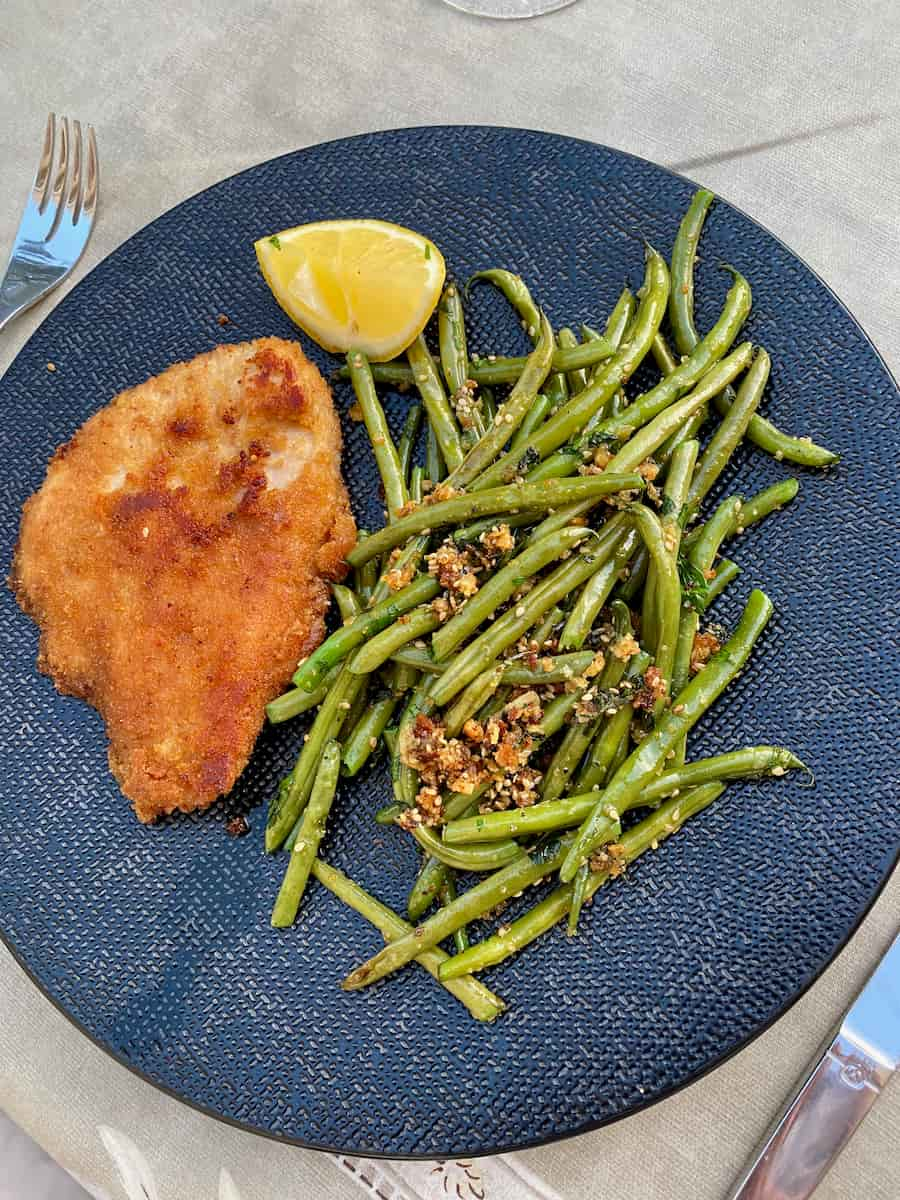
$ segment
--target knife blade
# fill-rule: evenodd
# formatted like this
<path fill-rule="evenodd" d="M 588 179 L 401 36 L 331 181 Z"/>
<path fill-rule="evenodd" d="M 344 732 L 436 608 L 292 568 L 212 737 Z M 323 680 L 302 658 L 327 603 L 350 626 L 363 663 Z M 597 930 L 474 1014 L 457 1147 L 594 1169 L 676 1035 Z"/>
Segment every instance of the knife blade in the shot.
<path fill-rule="evenodd" d="M 836 1036 L 831 1040 L 764 1137 L 763 1142 L 729 1196 L 729 1200 L 806 1200 L 818 1185 L 900 1064 L 900 937 L 898 933 L 845 1016 Z"/>

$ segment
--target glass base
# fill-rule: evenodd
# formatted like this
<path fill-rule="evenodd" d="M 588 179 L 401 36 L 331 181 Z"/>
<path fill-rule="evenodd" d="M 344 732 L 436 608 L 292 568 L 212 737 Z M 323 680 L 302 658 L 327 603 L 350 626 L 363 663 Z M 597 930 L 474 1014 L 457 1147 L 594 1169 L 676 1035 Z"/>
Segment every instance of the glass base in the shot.
<path fill-rule="evenodd" d="M 575 2 L 575 0 L 444 0 L 449 6 L 471 14 L 485 17 L 503 19 L 521 19 L 537 16 L 563 8 Z"/>

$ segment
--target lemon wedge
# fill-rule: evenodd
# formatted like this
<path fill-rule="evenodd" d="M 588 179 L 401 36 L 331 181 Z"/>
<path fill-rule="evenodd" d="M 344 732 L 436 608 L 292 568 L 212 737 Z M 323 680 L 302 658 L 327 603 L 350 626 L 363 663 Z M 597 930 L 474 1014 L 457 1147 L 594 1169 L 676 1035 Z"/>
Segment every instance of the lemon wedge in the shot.
<path fill-rule="evenodd" d="M 357 219 L 325 221 L 298 226 L 259 240 L 254 244 L 260 268 L 275 298 L 290 318 L 326 350 L 344 353 L 352 348 L 362 350 L 371 361 L 382 362 L 393 358 L 407 348 L 425 326 L 438 301 L 445 276 L 444 259 L 432 241 L 410 229 L 379 220 Z"/>

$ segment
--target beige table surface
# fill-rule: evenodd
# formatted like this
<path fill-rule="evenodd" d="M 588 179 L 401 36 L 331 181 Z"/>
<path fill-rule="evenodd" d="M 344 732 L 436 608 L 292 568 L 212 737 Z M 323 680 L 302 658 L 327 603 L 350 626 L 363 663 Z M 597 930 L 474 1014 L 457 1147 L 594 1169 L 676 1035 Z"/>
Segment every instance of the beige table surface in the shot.
<path fill-rule="evenodd" d="M 104 0 L 85 5 L 47 0 L 7 0 L 0 25 L 0 248 L 11 241 L 47 110 L 66 112 L 97 125 L 102 165 L 102 208 L 98 228 L 73 283 L 129 235 L 176 202 L 247 165 L 301 146 L 359 131 L 424 123 L 475 122 L 543 128 L 615 145 L 678 169 L 735 202 L 778 234 L 824 277 L 855 312 L 897 374 L 900 319 L 900 92 L 898 88 L 900 7 L 889 4 L 761 0 L 701 5 L 659 0 L 587 0 L 536 21 L 497 24 L 466 17 L 435 0 L 247 0 L 243 4 L 190 0 L 171 6 Z M 0 1132 L 0 1198 L 67 1195 L 51 1164 L 16 1132 L 15 1122 L 86 1183 L 102 1177 L 96 1123 L 118 1116 L 142 1123 L 163 1173 L 160 1196 L 194 1200 L 190 1173 L 205 1154 L 240 1169 L 243 1197 L 356 1197 L 359 1191 L 325 1156 L 275 1146 L 193 1114 L 129 1075 L 72 1030 L 2 951 L 0 958 L 0 1103 L 11 1120 Z M 900 920 L 900 878 L 895 877 L 849 947 L 804 998 L 772 1029 L 712 1076 L 626 1123 L 518 1157 L 568 1200 L 588 1195 L 619 1200 L 705 1200 L 720 1197 L 792 1083 L 889 941 Z M 881 1100 L 817 1195 L 824 1200 L 895 1200 L 900 1194 L 900 1085 Z M 0 337 L 1 371 L 64 290 Z"/>

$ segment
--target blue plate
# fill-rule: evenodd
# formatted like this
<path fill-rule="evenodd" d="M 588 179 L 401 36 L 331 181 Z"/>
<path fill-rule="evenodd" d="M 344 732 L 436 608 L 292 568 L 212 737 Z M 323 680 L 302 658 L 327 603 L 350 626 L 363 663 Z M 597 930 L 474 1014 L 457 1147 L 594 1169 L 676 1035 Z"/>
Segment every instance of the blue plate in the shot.
<path fill-rule="evenodd" d="M 297 751 L 303 724 L 267 730 L 234 793 L 206 814 L 140 827 L 108 771 L 103 723 L 86 704 L 59 696 L 35 667 L 36 631 L 4 589 L 0 910 L 6 943 L 49 998 L 112 1056 L 173 1095 L 239 1126 L 309 1146 L 369 1155 L 446 1157 L 496 1152 L 582 1131 L 644 1107 L 701 1075 L 757 1035 L 808 987 L 855 930 L 889 873 L 900 838 L 893 742 L 900 676 L 894 610 L 898 574 L 897 389 L 867 337 L 827 287 L 775 237 L 722 201 L 709 216 L 698 275 L 698 324 L 712 324 L 729 281 L 720 263 L 737 265 L 752 281 L 755 301 L 746 336 L 766 344 L 775 362 L 766 407 L 782 426 L 842 450 L 842 463 L 827 473 L 800 472 L 748 446 L 737 454 L 720 487 L 749 493 L 788 474 L 803 476 L 798 501 L 733 547 L 744 573 L 718 604 L 717 620 L 731 623 L 754 583 L 770 593 L 777 611 L 747 670 L 697 730 L 694 754 L 766 741 L 785 742 L 814 767 L 816 787 L 798 777 L 737 787 L 597 899 L 571 942 L 559 928 L 485 978 L 511 1008 L 493 1027 L 481 1026 L 417 968 L 361 993 L 342 994 L 337 981 L 381 945 L 379 935 L 320 886 L 311 886 L 296 928 L 278 933 L 267 922 L 284 861 L 263 855 L 264 804 Z M 0 493 L 4 561 L 9 562 L 23 500 L 40 484 L 50 452 L 119 390 L 224 341 L 296 333 L 259 277 L 251 244 L 259 235 L 322 217 L 376 216 L 416 227 L 437 241 L 458 278 L 491 264 L 522 272 L 555 324 L 603 321 L 624 282 L 641 283 L 643 238 L 668 253 L 693 185 L 652 164 L 604 147 L 536 132 L 466 127 L 402 130 L 333 142 L 268 162 L 218 184 L 159 218 L 100 264 L 46 319 L 0 384 L 4 470 Z M 417 865 L 409 837 L 371 821 L 389 788 L 378 767 L 341 791 L 325 847 L 327 858 L 400 910 Z M 379 524 L 376 477 L 363 429 L 347 422 L 345 468 L 359 521 Z M 472 293 L 473 351 L 524 348 L 524 336 L 488 288 Z M 234 813 L 248 814 L 252 835 L 232 840 L 223 825 Z M 389 399 L 391 420 L 400 421 L 406 400 Z M 324 370 L 335 361 L 307 345 Z"/>

